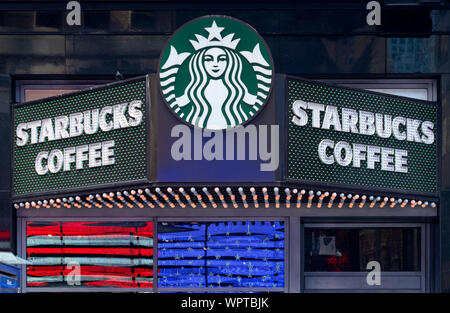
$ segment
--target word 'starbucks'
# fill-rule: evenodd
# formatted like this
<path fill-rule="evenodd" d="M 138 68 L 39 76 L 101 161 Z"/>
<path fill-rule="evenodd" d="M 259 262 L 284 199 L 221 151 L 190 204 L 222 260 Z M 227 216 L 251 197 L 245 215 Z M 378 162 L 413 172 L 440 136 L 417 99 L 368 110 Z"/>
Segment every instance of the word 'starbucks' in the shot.
<path fill-rule="evenodd" d="M 433 144 L 435 139 L 433 122 L 414 119 L 360 110 L 360 111 L 348 108 L 342 107 L 339 112 L 336 106 L 297 100 L 292 105 L 293 116 L 292 121 L 296 126 L 306 126 L 310 121 L 311 127 L 341 132 L 388 138 L 392 136 L 399 141 L 409 141 L 424 144 Z M 329 139 L 324 139 L 319 143 L 318 150 L 319 159 L 323 163 L 329 165 L 336 163 L 341 166 L 361 167 L 361 161 L 365 161 L 367 169 L 375 169 L 378 162 L 382 171 L 387 171 L 404 173 L 408 172 L 407 162 L 408 150 L 355 143 L 351 144 L 345 141 L 335 142 Z M 311 116 L 311 123 L 308 114 L 308 110 Z"/>

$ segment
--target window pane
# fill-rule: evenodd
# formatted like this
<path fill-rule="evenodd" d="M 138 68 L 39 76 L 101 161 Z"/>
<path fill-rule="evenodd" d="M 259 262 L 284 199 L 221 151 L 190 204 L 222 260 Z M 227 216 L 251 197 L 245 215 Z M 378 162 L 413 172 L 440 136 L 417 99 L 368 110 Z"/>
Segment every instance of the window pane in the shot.
<path fill-rule="evenodd" d="M 428 100 L 428 93 L 427 89 L 409 89 L 379 88 L 372 88 L 366 90 L 373 91 L 393 95 L 407 97 L 422 100 Z"/>
<path fill-rule="evenodd" d="M 61 89 L 48 89 L 50 90 L 44 89 L 25 89 L 25 101 L 32 101 L 55 96 L 61 95 L 67 93 L 78 91 L 80 89 L 65 89 L 62 85 Z"/>
<path fill-rule="evenodd" d="M 27 258 L 34 263 L 27 267 L 27 287 L 72 287 L 153 287 L 153 226 L 152 222 L 27 222 Z M 79 266 L 80 281 L 78 285 L 73 283 L 77 272 L 75 266 L 78 262 Z"/>
<path fill-rule="evenodd" d="M 371 261 L 379 261 L 382 271 L 420 271 L 420 228 L 379 228 L 343 229 L 309 228 L 305 230 L 305 271 L 324 271 L 329 272 L 352 271 L 366 271 L 367 264 Z"/>
<path fill-rule="evenodd" d="M 259 221 L 255 222 L 230 222 L 208 223 L 158 223 L 158 287 L 266 287 L 271 288 L 284 286 L 284 222 L 264 222 Z"/>

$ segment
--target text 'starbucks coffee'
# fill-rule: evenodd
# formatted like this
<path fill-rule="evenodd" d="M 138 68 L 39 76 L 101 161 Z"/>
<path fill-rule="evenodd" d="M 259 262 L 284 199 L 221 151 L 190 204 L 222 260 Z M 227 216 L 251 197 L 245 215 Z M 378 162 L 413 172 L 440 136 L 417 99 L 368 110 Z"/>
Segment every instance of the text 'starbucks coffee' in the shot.
<path fill-rule="evenodd" d="M 207 16 L 192 21 L 184 25 L 175 33 L 166 46 L 161 56 L 159 72 L 160 85 L 163 97 L 171 109 L 179 118 L 192 125 L 209 130 L 219 130 L 226 129 L 243 124 L 255 116 L 263 107 L 270 93 L 273 80 L 273 64 L 269 49 L 264 41 L 252 27 L 236 19 L 223 16 Z"/>

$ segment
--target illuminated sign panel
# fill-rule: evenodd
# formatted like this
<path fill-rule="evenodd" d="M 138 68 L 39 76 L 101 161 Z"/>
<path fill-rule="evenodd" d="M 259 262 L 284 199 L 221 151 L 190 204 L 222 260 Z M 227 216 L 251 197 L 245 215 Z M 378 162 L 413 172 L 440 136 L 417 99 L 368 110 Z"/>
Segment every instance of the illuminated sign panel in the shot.
<path fill-rule="evenodd" d="M 342 184 L 370 188 L 427 193 L 432 194 L 437 192 L 438 133 L 437 106 L 433 103 L 337 87 L 289 77 L 286 81 L 288 124 L 287 178 L 311 183 Z"/>
<path fill-rule="evenodd" d="M 122 182 L 138 181 L 147 179 L 146 157 L 148 144 L 147 123 L 146 77 L 139 78 L 109 85 L 73 94 L 18 105 L 14 112 L 13 193 L 17 195 L 75 189 L 81 187 L 104 185 Z"/>
<path fill-rule="evenodd" d="M 236 19 L 225 16 L 204 16 L 186 23 L 176 31 L 162 52 L 159 70 L 159 75 L 160 88 L 164 99 L 171 111 L 180 119 L 193 126 L 211 131 L 230 129 L 244 124 L 258 115 L 269 98 L 274 76 L 273 63 L 269 48 L 261 36 L 249 25 Z"/>

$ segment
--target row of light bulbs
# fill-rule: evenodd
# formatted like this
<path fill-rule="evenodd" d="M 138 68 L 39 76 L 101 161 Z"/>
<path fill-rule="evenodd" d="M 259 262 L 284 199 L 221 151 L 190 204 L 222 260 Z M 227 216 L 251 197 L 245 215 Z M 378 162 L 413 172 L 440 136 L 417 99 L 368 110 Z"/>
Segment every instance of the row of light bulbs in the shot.
<path fill-rule="evenodd" d="M 263 199 L 260 200 L 254 187 L 250 187 L 251 199 L 248 199 L 242 187 L 238 187 L 238 194 L 234 194 L 230 186 L 225 189 L 232 203 L 226 203 L 224 195 L 217 186 L 211 191 L 206 187 L 202 187 L 200 193 L 194 186 L 189 190 L 194 196 L 196 203 L 183 187 L 178 188 L 178 193 L 171 187 L 166 188 L 166 193 L 159 187 L 152 192 L 149 188 L 118 192 L 114 192 L 83 196 L 68 197 L 17 203 L 13 204 L 16 209 L 25 208 L 59 208 L 64 207 L 69 208 L 73 207 L 80 208 L 84 206 L 90 208 L 94 207 L 101 208 L 105 206 L 109 208 L 116 206 L 120 208 L 127 207 L 131 208 L 135 206 L 142 208 L 146 205 L 151 208 L 159 207 L 163 208 L 167 206 L 174 208 L 178 205 L 182 208 L 189 206 L 193 208 L 199 206 L 206 208 L 210 204 L 214 209 L 220 205 L 224 208 L 231 206 L 238 208 L 237 196 L 239 198 L 244 208 L 248 208 L 251 202 L 256 209 L 262 206 L 270 208 L 268 188 L 262 187 Z M 303 205 L 310 209 L 314 202 L 317 208 L 324 206 L 330 208 L 335 204 L 341 209 L 346 201 L 349 208 L 357 207 L 361 208 L 366 204 L 371 208 L 378 206 L 382 208 L 386 206 L 392 208 L 396 206 L 403 207 L 408 205 L 412 208 L 418 206 L 424 208 L 428 206 L 436 207 L 436 202 L 420 201 L 390 197 L 371 196 L 330 192 L 312 191 L 284 188 L 286 208 L 295 207 L 300 209 Z M 280 190 L 277 186 L 273 190 L 276 208 L 280 208 Z M 216 194 L 221 204 L 215 202 L 212 192 Z M 176 204 L 170 200 L 168 193 L 175 199 Z M 158 198 L 157 194 L 164 200 L 162 201 Z M 316 202 L 312 201 L 316 198 Z"/>

